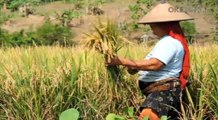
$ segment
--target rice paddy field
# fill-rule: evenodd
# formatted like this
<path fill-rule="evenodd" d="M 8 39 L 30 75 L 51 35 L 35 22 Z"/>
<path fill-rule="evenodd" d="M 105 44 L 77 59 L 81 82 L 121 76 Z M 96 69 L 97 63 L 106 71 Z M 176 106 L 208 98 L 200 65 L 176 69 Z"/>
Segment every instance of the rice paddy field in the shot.
<path fill-rule="evenodd" d="M 60 47 L 56 46 L 50 47 L 40 46 L 42 47 L 26 47 L 4 48 L 0 48 L 0 97 L 0 120 L 54 120 L 58 119 L 61 113 L 65 110 L 71 108 L 75 108 L 80 112 L 79 119 L 86 120 L 104 120 L 109 113 L 113 113 L 122 116 L 126 119 L 136 120 L 137 118 L 139 106 L 143 100 L 143 96 L 138 87 L 137 75 L 130 75 L 127 73 L 125 68 L 122 68 L 122 79 L 119 81 L 112 80 L 105 67 L 104 61 L 104 57 L 100 54 L 92 50 L 81 47 Z M 185 106 L 186 110 L 181 113 L 181 120 L 218 120 L 218 45 L 216 44 L 204 45 L 206 46 L 194 45 L 190 45 L 191 59 L 191 73 L 190 80 L 191 84 L 186 90 L 188 98 L 188 105 Z M 132 59 L 142 59 L 149 51 L 153 47 L 147 47 L 142 44 L 131 44 L 122 48 L 118 54 L 121 56 Z M 124 112 L 127 107 L 134 107 L 134 117 L 129 116 Z"/>

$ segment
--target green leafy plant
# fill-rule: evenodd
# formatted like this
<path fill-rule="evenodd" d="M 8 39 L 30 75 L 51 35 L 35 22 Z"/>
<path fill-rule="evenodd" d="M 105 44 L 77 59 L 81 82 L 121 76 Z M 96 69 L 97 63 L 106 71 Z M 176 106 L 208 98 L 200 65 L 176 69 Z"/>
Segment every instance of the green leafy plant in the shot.
<path fill-rule="evenodd" d="M 4 43 L 5 41 L 7 32 L 0 28 L 0 44 L 2 45 L 6 44 Z"/>
<path fill-rule="evenodd" d="M 97 4 L 103 4 L 104 3 L 114 1 L 112 0 L 95 0 L 93 1 Z"/>
<path fill-rule="evenodd" d="M 127 107 L 125 112 L 129 114 L 128 115 L 131 117 L 134 117 L 134 107 Z"/>
<path fill-rule="evenodd" d="M 17 1 L 13 0 L 15 1 L 11 1 L 9 5 L 9 8 L 13 11 L 18 10 L 18 9 L 20 6 L 25 4 L 26 2 L 26 0 L 15 0 Z"/>
<path fill-rule="evenodd" d="M 194 23 L 192 22 L 181 22 L 181 26 L 183 31 L 185 35 L 191 35 L 196 33 L 196 28 Z"/>
<path fill-rule="evenodd" d="M 131 28 L 134 30 L 140 27 L 138 25 L 137 22 L 139 19 L 140 18 L 146 14 L 147 12 L 146 13 L 147 9 L 148 9 L 155 3 L 154 0 L 137 0 L 135 4 L 131 5 L 129 5 L 129 9 L 131 12 L 131 16 L 132 20 L 130 24 Z"/>
<path fill-rule="evenodd" d="M 61 22 L 62 26 L 68 27 L 71 20 L 75 18 L 79 18 L 81 15 L 81 14 L 78 10 L 70 9 L 69 10 L 65 10 L 63 13 L 59 14 L 56 12 L 57 19 Z"/>
<path fill-rule="evenodd" d="M 193 37 L 196 32 L 196 28 L 194 23 L 192 22 L 181 22 L 180 25 L 181 23 L 181 27 L 187 39 L 188 43 L 192 44 L 194 41 Z"/>
<path fill-rule="evenodd" d="M 4 46 L 18 46 L 37 45 L 55 45 L 66 46 L 70 46 L 75 45 L 75 42 L 71 39 L 73 38 L 73 34 L 70 28 L 68 27 L 53 24 L 49 22 L 45 22 L 43 26 L 39 27 L 36 31 L 24 32 L 26 31 L 22 30 L 18 32 L 10 33 L 5 32 L 7 31 L 0 30 L 2 31 L 0 35 L 2 36 L 0 44 Z"/>
<path fill-rule="evenodd" d="M 114 114 L 115 113 L 110 113 L 106 116 L 106 120 L 129 120 L 127 119 L 135 120 L 138 118 L 134 116 L 134 107 L 128 107 L 123 111 L 127 114 L 122 116 L 118 115 Z M 161 119 L 159 120 L 167 120 L 168 119 L 167 116 L 161 116 Z M 146 116 L 142 119 L 145 120 L 149 120 L 149 118 L 150 117 Z"/>
<path fill-rule="evenodd" d="M 134 107 L 127 107 L 127 109 L 126 107 L 124 111 L 126 115 L 120 116 L 113 113 L 109 113 L 106 117 L 106 120 L 126 120 L 128 118 L 129 119 L 133 119 L 134 117 Z"/>
<path fill-rule="evenodd" d="M 13 14 L 10 14 L 4 13 L 0 11 L 0 25 L 4 23 L 6 21 L 13 17 Z"/>
<path fill-rule="evenodd" d="M 29 4 L 30 5 L 36 5 L 40 3 L 42 1 L 38 0 L 8 0 L 7 5 L 8 3 L 8 5 L 12 12 L 13 11 L 19 10 L 18 9 L 19 7 L 23 5 Z"/>
<path fill-rule="evenodd" d="M 29 33 L 29 35 L 34 42 L 38 45 L 52 45 L 57 44 L 65 46 L 69 46 L 73 44 L 74 44 L 72 40 L 71 41 L 73 34 L 74 33 L 72 33 L 70 28 L 64 26 L 58 25 L 53 24 L 49 22 L 46 22 L 43 26 L 37 29 L 36 32 Z"/>
<path fill-rule="evenodd" d="M 61 113 L 60 118 L 59 116 L 59 120 L 78 120 L 79 116 L 79 114 L 78 110 L 77 110 L 73 108 L 69 109 L 68 109 Z"/>
<path fill-rule="evenodd" d="M 121 116 L 111 113 L 107 115 L 106 120 L 125 120 L 125 118 Z"/>

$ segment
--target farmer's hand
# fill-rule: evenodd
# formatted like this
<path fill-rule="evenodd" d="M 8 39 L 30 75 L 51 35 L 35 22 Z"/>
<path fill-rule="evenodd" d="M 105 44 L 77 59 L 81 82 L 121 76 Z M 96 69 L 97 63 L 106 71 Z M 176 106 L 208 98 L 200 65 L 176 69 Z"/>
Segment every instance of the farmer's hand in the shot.
<path fill-rule="evenodd" d="M 137 73 L 138 71 L 138 70 L 132 67 L 127 67 L 127 69 L 128 73 L 132 75 Z"/>
<path fill-rule="evenodd" d="M 121 61 L 119 57 L 117 56 L 114 56 L 110 57 L 108 59 L 108 56 L 105 60 L 105 65 L 108 66 L 121 65 L 122 62 Z"/>

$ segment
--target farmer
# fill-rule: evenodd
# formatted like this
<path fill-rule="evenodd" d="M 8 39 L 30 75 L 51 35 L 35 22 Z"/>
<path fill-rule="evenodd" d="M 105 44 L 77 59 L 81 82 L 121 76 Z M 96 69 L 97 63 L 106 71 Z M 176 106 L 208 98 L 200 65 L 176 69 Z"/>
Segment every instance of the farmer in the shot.
<path fill-rule="evenodd" d="M 130 74 L 139 73 L 139 86 L 146 98 L 142 105 L 140 107 L 141 112 L 140 115 L 140 119 L 142 119 L 146 116 L 148 116 L 150 120 L 159 120 L 161 116 L 167 116 L 171 119 L 175 119 L 174 112 L 175 110 L 179 111 L 180 103 L 181 102 L 182 90 L 186 87 L 187 81 L 186 79 L 189 75 L 190 64 L 188 47 L 186 39 L 183 33 L 178 21 L 190 20 L 194 19 L 191 17 L 167 3 L 163 2 L 155 7 L 140 20 L 138 24 L 149 24 L 154 34 L 160 38 L 160 39 L 156 44 L 151 52 L 142 60 L 131 60 L 116 56 L 109 61 L 105 61 L 107 65 L 122 65 L 127 67 Z"/>

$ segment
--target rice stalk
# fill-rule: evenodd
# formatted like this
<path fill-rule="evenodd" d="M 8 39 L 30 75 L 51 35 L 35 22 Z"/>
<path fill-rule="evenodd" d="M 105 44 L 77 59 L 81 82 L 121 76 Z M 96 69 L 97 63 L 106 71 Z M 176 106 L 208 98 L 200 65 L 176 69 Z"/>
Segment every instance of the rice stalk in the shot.
<path fill-rule="evenodd" d="M 108 113 L 114 113 L 121 116 L 125 115 L 124 108 L 134 106 L 136 109 L 136 114 L 139 106 L 143 101 L 143 96 L 141 95 L 137 85 L 137 76 L 131 76 L 124 70 L 122 83 L 118 85 L 110 82 L 104 64 L 104 57 L 95 51 L 93 50 L 84 50 L 78 47 L 73 48 L 53 47 L 45 47 L 18 48 L 14 48 L 0 49 L 0 56 L 3 56 L 0 60 L 0 111 L 0 119 L 9 120 L 38 120 L 51 120 L 58 119 L 60 114 L 65 110 L 71 108 L 76 108 L 80 113 L 80 119 L 87 120 L 103 120 Z M 191 74 L 190 78 L 191 84 L 188 88 L 190 101 L 185 109 L 185 113 L 182 119 L 203 119 L 216 120 L 218 115 L 217 108 L 218 104 L 218 84 L 217 77 L 218 70 L 217 57 L 218 45 L 211 45 L 209 46 L 190 46 L 191 58 Z M 119 51 L 119 55 L 123 55 L 133 59 L 141 59 L 148 51 L 142 45 L 136 45 L 131 47 L 125 46 Z M 129 49 L 127 54 L 127 49 Z"/>
<path fill-rule="evenodd" d="M 85 42 L 86 40 L 85 46 L 89 48 L 93 49 L 93 48 L 104 56 L 106 62 L 112 60 L 110 59 L 117 55 L 117 52 L 123 47 L 125 43 L 129 43 L 129 41 L 127 39 L 120 35 L 120 32 L 117 25 L 113 22 L 109 20 L 105 23 L 101 22 L 100 18 L 97 25 L 94 25 L 94 32 L 92 33 L 86 34 Z M 107 69 L 111 78 L 117 82 L 118 82 L 122 79 L 121 72 L 121 68 L 118 66 L 107 66 Z"/>

